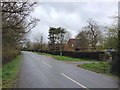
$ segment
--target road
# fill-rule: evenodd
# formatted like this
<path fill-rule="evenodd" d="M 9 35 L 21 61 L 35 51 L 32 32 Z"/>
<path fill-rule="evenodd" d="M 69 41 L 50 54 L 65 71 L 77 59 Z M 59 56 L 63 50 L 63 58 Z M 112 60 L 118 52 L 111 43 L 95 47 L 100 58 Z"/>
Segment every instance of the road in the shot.
<path fill-rule="evenodd" d="M 45 56 L 43 55 L 39 55 L 32 52 L 28 52 L 24 51 L 23 53 L 22 51 L 22 62 L 20 71 L 19 78 L 16 84 L 16 87 L 19 88 L 86 88 L 84 89 L 93 88 L 118 88 L 118 85 L 117 80 L 114 79 L 110 77 L 87 70 L 83 69 L 71 64 L 56 60 L 50 57 Z"/>

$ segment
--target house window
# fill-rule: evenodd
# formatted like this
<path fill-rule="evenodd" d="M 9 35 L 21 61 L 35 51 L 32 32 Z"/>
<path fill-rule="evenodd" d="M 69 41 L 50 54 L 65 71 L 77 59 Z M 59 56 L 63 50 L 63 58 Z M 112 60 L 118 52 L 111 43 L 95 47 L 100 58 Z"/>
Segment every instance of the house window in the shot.
<path fill-rule="evenodd" d="M 74 47 L 73 43 L 72 46 L 73 47 Z"/>

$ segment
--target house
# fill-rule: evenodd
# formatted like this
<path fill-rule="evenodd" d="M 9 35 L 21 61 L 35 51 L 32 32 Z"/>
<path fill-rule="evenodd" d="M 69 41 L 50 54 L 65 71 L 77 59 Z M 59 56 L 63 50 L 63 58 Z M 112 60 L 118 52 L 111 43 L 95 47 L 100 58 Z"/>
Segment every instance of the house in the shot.
<path fill-rule="evenodd" d="M 80 44 L 84 43 L 79 41 L 81 40 L 77 39 L 69 39 L 66 45 L 64 45 L 64 50 L 67 51 L 88 51 L 92 49 L 89 47 L 83 46 Z"/>
<path fill-rule="evenodd" d="M 79 43 L 78 39 L 69 39 L 66 45 L 65 46 L 64 50 L 67 51 L 79 51 Z"/>

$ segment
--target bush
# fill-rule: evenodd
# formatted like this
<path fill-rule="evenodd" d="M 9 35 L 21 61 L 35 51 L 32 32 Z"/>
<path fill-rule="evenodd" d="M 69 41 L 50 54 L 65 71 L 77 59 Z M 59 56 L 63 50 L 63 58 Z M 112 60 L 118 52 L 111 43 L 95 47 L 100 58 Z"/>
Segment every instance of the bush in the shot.
<path fill-rule="evenodd" d="M 13 59 L 19 54 L 20 54 L 20 51 L 11 51 L 7 50 L 9 51 L 3 51 L 2 54 L 2 64 L 5 64 L 9 62 Z"/>
<path fill-rule="evenodd" d="M 112 57 L 111 68 L 111 73 L 116 74 L 114 75 L 120 76 L 120 67 L 119 69 L 120 61 L 118 55 L 118 53 L 117 52 L 113 52 L 111 53 Z"/>

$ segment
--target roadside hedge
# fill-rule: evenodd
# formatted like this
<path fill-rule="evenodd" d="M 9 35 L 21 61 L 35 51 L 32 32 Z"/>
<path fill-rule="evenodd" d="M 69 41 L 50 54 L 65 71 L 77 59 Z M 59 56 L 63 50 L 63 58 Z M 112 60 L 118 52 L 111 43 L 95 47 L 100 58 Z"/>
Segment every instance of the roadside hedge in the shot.
<path fill-rule="evenodd" d="M 87 59 L 91 59 L 100 61 L 104 59 L 104 52 L 83 52 L 69 51 L 55 51 L 41 50 L 33 50 L 36 52 L 47 53 L 55 55 L 59 55 L 71 57 L 76 58 Z"/>
<path fill-rule="evenodd" d="M 20 51 L 14 50 L 16 51 L 12 51 L 6 50 L 8 51 L 2 51 L 2 63 L 3 65 L 9 62 L 13 59 L 19 54 L 20 54 Z"/>

